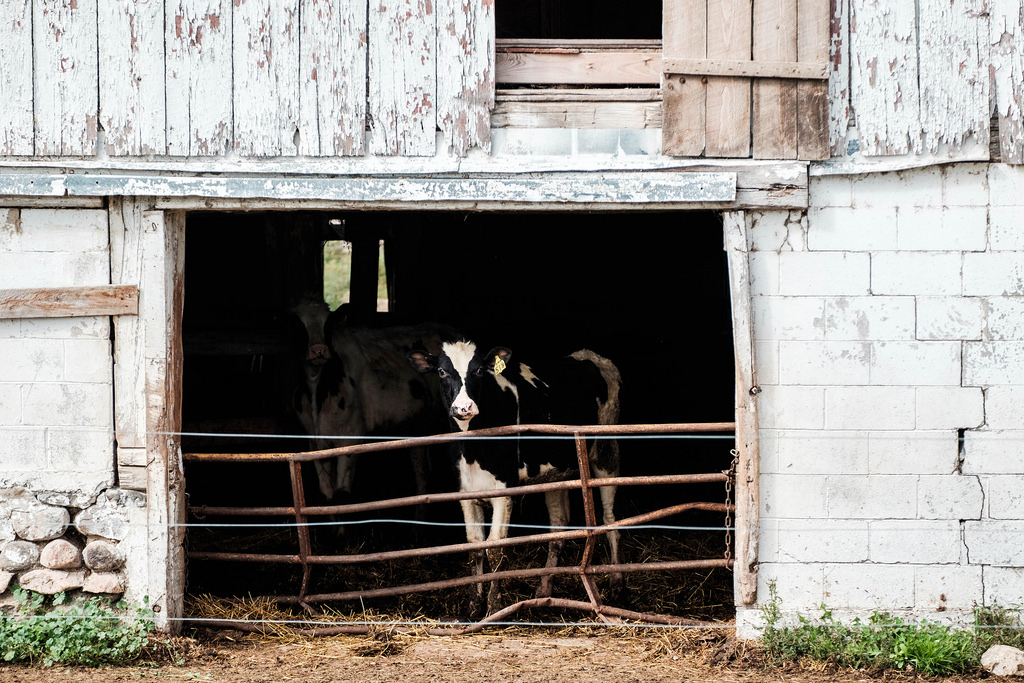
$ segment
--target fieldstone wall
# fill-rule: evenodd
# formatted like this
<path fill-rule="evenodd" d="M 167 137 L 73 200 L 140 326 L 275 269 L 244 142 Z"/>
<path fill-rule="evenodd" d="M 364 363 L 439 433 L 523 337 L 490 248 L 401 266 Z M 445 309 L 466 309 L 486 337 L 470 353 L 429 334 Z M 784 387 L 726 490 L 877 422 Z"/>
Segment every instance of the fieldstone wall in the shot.
<path fill-rule="evenodd" d="M 0 488 L 0 605 L 12 601 L 12 588 L 18 587 L 44 594 L 53 594 L 63 591 L 79 591 L 83 593 L 120 596 L 126 592 L 126 572 L 127 550 L 121 543 L 131 536 L 132 509 L 146 507 L 145 493 L 109 488 L 94 497 L 54 492 L 33 492 L 23 487 Z"/>

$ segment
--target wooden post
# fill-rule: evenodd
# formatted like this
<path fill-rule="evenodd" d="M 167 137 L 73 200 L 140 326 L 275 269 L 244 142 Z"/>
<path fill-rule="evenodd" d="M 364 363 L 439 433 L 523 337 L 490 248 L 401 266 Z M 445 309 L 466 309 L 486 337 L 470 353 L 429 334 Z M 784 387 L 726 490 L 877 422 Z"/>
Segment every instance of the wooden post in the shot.
<path fill-rule="evenodd" d="M 797 82 L 792 80 L 774 78 L 753 81 L 753 157 L 761 159 L 794 159 L 797 155 Z M 797 35 L 793 28 L 797 23 L 797 0 L 755 0 L 754 5 L 753 38 L 752 57 L 754 61 L 792 62 L 797 60 Z"/>
<path fill-rule="evenodd" d="M 738 454 L 735 489 L 735 532 L 734 600 L 736 605 L 749 605 L 757 602 L 758 547 L 759 543 L 759 445 L 756 396 L 759 390 L 757 386 L 748 255 L 748 234 L 744 212 L 725 212 L 724 217 L 725 248 L 729 267 L 736 373 L 736 447 Z"/>
<path fill-rule="evenodd" d="M 662 83 L 663 109 L 663 154 L 674 156 L 702 156 L 705 150 L 706 103 L 707 79 L 676 74 L 664 74 Z M 706 59 L 707 0 L 682 0 L 678 2 L 663 3 L 663 49 L 665 58 Z"/>

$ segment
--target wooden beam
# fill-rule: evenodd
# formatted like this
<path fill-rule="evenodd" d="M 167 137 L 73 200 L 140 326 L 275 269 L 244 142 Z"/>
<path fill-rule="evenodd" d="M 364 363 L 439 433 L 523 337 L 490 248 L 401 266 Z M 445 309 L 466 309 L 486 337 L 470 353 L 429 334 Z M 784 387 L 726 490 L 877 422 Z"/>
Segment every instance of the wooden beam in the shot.
<path fill-rule="evenodd" d="M 132 285 L 105 285 L 76 287 L 0 289 L 0 319 L 138 315 L 139 287 Z"/>
<path fill-rule="evenodd" d="M 662 70 L 662 60 L 659 52 L 574 51 L 575 50 L 552 52 L 497 52 L 496 57 L 496 82 L 502 84 L 618 84 L 655 85 L 660 83 Z"/>
<path fill-rule="evenodd" d="M 827 80 L 832 66 L 827 62 L 760 61 L 746 60 L 714 59 L 691 59 L 664 57 L 662 61 L 665 73 L 704 76 L 775 78 L 806 80 Z"/>

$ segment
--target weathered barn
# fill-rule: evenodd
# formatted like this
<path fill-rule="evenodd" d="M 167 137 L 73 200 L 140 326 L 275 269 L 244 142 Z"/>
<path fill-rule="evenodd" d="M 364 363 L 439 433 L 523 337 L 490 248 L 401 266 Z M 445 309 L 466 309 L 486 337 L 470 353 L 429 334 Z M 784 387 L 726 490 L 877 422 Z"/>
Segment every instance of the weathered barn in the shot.
<path fill-rule="evenodd" d="M 1024 67 L 1021 0 L 884 3 L 868 0 L 686 0 L 636 3 L 383 0 L 372 5 L 314 0 L 5 0 L 0 12 L 0 595 L 15 586 L 148 596 L 168 629 L 183 612 L 185 497 L 225 488 L 212 473 L 186 486 L 181 455 L 187 435 L 242 429 L 291 434 L 276 388 L 285 332 L 280 314 L 295 291 L 322 280 L 317 251 L 322 240 L 345 236 L 360 263 L 373 262 L 384 240 L 391 311 L 489 332 L 512 329 L 524 345 L 543 333 L 554 346 L 591 344 L 620 361 L 634 402 L 623 404 L 627 423 L 737 421 L 735 605 L 741 634 L 754 634 L 772 581 L 788 615 L 815 613 L 820 603 L 852 616 L 880 610 L 962 621 L 976 604 L 1024 604 L 1024 423 L 1019 406 L 1024 395 Z M 60 542 L 80 549 L 85 563 L 54 561 Z"/>

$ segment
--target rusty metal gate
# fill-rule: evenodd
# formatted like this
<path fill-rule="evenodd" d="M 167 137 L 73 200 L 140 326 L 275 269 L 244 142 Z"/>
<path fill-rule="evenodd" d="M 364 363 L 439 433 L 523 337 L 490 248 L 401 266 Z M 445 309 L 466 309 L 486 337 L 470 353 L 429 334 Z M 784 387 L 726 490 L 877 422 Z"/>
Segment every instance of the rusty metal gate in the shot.
<path fill-rule="evenodd" d="M 590 602 L 547 597 L 517 602 L 468 627 L 409 629 L 432 634 L 462 634 L 478 631 L 491 623 L 500 622 L 524 608 L 545 607 L 589 611 L 608 624 L 625 619 L 663 624 L 704 625 L 702 621 L 627 610 L 603 604 L 593 579 L 594 575 L 705 568 L 732 568 L 730 519 L 735 508 L 728 496 L 734 479 L 735 457 L 730 471 L 695 474 L 622 477 L 591 479 L 586 441 L 590 437 L 730 433 L 735 432 L 735 422 L 639 425 L 558 426 L 554 425 L 516 425 L 468 432 L 376 442 L 309 452 L 287 453 L 184 453 L 185 462 L 256 463 L 280 462 L 289 466 L 293 504 L 287 507 L 243 507 L 189 506 L 189 513 L 197 517 L 286 516 L 294 518 L 298 534 L 297 554 L 281 554 L 191 551 L 189 560 L 210 560 L 300 565 L 303 577 L 297 595 L 275 597 L 278 603 L 300 605 L 309 610 L 316 603 L 394 596 L 514 578 L 537 578 L 547 575 L 577 575 L 582 582 Z M 505 438 L 524 435 L 573 436 L 579 465 L 579 479 L 553 481 L 497 490 L 428 494 L 345 505 L 307 506 L 301 469 L 303 464 L 341 455 L 357 455 L 469 439 Z M 584 501 L 585 527 L 486 541 L 361 554 L 339 555 L 313 555 L 309 524 L 310 517 L 347 514 L 445 502 L 538 493 L 560 489 L 580 489 Z M 430 556 L 568 539 L 586 539 L 579 565 L 497 571 L 423 583 L 335 593 L 314 594 L 309 592 L 311 572 L 315 566 L 346 565 Z M 725 551 L 720 558 L 607 565 L 591 564 L 597 539 L 610 531 L 624 529 L 692 510 L 726 513 Z M 721 481 L 726 491 L 726 502 L 686 502 L 606 524 L 597 523 L 592 489 L 605 485 L 638 486 L 661 484 L 695 484 Z M 361 624 L 314 629 L 316 634 L 366 633 L 370 628 Z"/>

